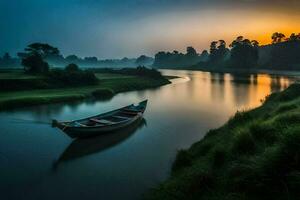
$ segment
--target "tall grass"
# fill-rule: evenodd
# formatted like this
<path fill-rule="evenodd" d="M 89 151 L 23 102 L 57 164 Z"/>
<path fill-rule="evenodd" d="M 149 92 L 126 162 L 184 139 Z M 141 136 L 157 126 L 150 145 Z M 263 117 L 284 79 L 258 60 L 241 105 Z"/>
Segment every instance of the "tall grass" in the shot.
<path fill-rule="evenodd" d="M 283 92 L 273 94 L 268 97 L 262 106 L 250 111 L 238 112 L 222 127 L 209 132 L 203 140 L 196 143 L 188 150 L 179 151 L 176 161 L 173 167 L 174 172 L 170 178 L 148 194 L 146 199 L 182 199 L 186 200 L 203 199 L 207 200 L 226 199 L 230 200 L 243 199 L 247 200 L 258 199 L 274 199 L 278 200 L 289 199 L 294 200 L 299 199 L 300 195 L 300 94 L 300 85 L 296 84 L 291 86 Z"/>

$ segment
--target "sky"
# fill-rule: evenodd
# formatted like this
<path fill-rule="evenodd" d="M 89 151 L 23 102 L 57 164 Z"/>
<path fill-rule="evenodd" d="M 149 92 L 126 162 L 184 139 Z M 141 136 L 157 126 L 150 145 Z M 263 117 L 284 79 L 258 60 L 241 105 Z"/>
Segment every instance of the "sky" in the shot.
<path fill-rule="evenodd" d="M 238 36 L 242 35 L 250 39 L 256 39 L 262 44 L 270 43 L 272 32 L 281 32 L 289 36 L 292 32 L 300 33 L 300 0 L 0 0 L 0 56 L 6 51 L 13 55 L 23 50 L 25 46 L 33 42 L 46 42 L 58 48 L 64 56 L 75 54 L 81 57 L 90 56 L 96 56 L 101 59 L 110 58 L 135 57 L 143 54 L 152 56 L 159 51 L 171 51 L 175 50 L 184 51 L 187 46 L 193 46 L 199 52 L 209 48 L 210 41 L 223 39 L 229 43 Z"/>

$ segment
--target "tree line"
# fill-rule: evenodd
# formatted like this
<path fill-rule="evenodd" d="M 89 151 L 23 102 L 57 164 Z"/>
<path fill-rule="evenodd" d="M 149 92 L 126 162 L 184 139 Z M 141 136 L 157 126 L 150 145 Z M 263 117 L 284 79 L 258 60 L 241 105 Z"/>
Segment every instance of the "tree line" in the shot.
<path fill-rule="evenodd" d="M 155 56 L 153 66 L 158 67 L 180 67 L 192 65 L 198 63 L 198 62 L 207 60 L 208 56 L 208 52 L 206 50 L 199 54 L 197 52 L 193 47 L 187 47 L 186 52 L 185 54 L 179 52 L 175 50 L 172 52 L 162 52 L 164 51 L 158 52 Z"/>
<path fill-rule="evenodd" d="M 0 55 L 0 67 L 10 68 L 13 67 L 23 67 L 21 62 L 23 58 L 27 55 L 27 50 L 30 50 L 30 48 L 38 48 L 37 51 L 43 51 L 43 49 L 49 51 L 53 51 L 52 53 L 48 52 L 44 55 L 42 55 L 44 61 L 46 61 L 50 66 L 55 67 L 63 67 L 69 64 L 73 63 L 81 66 L 82 67 L 117 67 L 115 68 L 124 67 L 136 67 L 140 65 L 147 66 L 151 66 L 154 60 L 153 58 L 145 55 L 142 55 L 137 58 L 129 58 L 125 57 L 121 59 L 99 59 L 95 56 L 88 56 L 82 58 L 74 54 L 66 56 L 62 55 L 58 48 L 54 47 L 49 44 L 36 42 L 28 45 L 24 50 L 24 52 L 17 53 L 17 57 L 12 57 L 9 53 L 5 53 L 2 58 Z"/>
<path fill-rule="evenodd" d="M 300 33 L 298 34 L 292 33 L 288 38 L 282 33 L 277 32 L 271 35 L 272 44 L 268 45 L 260 46 L 258 41 L 249 39 L 242 36 L 238 37 L 228 45 L 224 40 L 212 41 L 209 50 L 205 50 L 199 55 L 193 47 L 188 47 L 186 54 L 180 53 L 176 51 L 172 53 L 168 52 L 158 52 L 155 56 L 154 66 L 164 68 L 162 67 L 171 68 L 182 67 L 199 68 L 241 68 L 246 69 L 259 68 L 282 69 L 300 69 Z"/>
<path fill-rule="evenodd" d="M 1 57 L 0 55 L 0 66 L 3 66 L 8 68 L 15 67 L 20 67 L 20 60 L 18 58 L 14 58 L 7 52 Z"/>

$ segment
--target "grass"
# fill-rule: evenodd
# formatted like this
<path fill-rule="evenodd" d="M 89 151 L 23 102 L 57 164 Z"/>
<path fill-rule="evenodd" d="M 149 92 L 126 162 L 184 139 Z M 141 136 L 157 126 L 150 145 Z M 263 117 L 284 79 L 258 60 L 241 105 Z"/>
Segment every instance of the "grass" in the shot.
<path fill-rule="evenodd" d="M 93 97 L 93 93 L 98 98 L 102 95 L 107 96 L 107 91 L 111 91 L 112 95 L 118 93 L 127 91 L 138 90 L 157 87 L 171 83 L 166 79 L 154 79 L 135 76 L 131 76 L 115 74 L 95 74 L 99 80 L 99 84 L 80 87 L 73 87 L 54 89 L 42 89 L 28 90 L 4 92 L 0 92 L 0 110 L 2 110 L 20 107 L 36 105 L 69 101 Z"/>
<path fill-rule="evenodd" d="M 196 143 L 186 150 L 180 150 L 173 165 L 171 176 L 167 180 L 151 190 L 145 195 L 145 199 L 154 200 L 162 199 L 169 200 L 177 199 L 192 200 L 196 199 L 211 200 L 224 199 L 231 200 L 244 199 L 242 200 L 263 199 L 299 199 L 300 193 L 300 91 L 300 84 L 294 84 L 284 91 L 270 95 L 266 100 L 261 107 L 249 111 L 237 112 L 226 124 L 219 128 L 208 132 L 204 139 Z"/>
<path fill-rule="evenodd" d="M 42 77 L 38 76 L 26 74 L 22 71 L 15 71 L 11 72 L 7 71 L 8 72 L 0 72 L 0 80 L 7 79 L 5 80 L 10 79 L 37 79 Z"/>

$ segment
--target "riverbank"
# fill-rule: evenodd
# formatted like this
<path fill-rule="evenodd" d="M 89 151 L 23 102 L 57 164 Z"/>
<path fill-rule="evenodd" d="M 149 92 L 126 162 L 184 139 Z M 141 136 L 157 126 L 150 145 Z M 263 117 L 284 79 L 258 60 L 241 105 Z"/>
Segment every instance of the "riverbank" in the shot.
<path fill-rule="evenodd" d="M 136 90 L 141 90 L 145 89 L 154 88 L 171 83 L 169 80 L 170 79 L 175 77 L 159 78 L 155 78 L 135 76 L 128 75 L 100 73 L 95 73 L 96 77 L 99 79 L 99 83 L 95 85 L 91 85 L 80 87 L 72 87 L 49 89 L 36 89 L 32 90 L 12 91 L 4 91 L 0 92 L 0 110 L 10 109 L 36 105 L 62 102 L 71 101 L 89 98 L 99 98 L 99 96 L 103 96 L 105 98 L 110 98 L 117 93 Z M 17 76 L 22 82 L 27 81 L 31 86 L 33 81 L 33 80 L 39 82 L 39 77 L 23 76 L 19 76 L 15 74 L 9 75 L 2 74 L 2 79 L 0 81 L 3 80 L 12 82 L 11 79 L 15 80 Z"/>
<path fill-rule="evenodd" d="M 294 84 L 282 92 L 275 93 L 267 97 L 263 105 L 253 110 L 242 112 L 238 112 L 222 127 L 208 132 L 206 136 L 187 150 L 180 150 L 172 167 L 171 177 L 163 183 L 146 195 L 146 199 L 156 200 L 161 199 L 172 200 L 185 199 L 203 199 L 207 200 L 226 199 L 230 200 L 245 199 L 295 199 L 299 198 L 300 176 L 300 94 L 300 84 Z"/>

